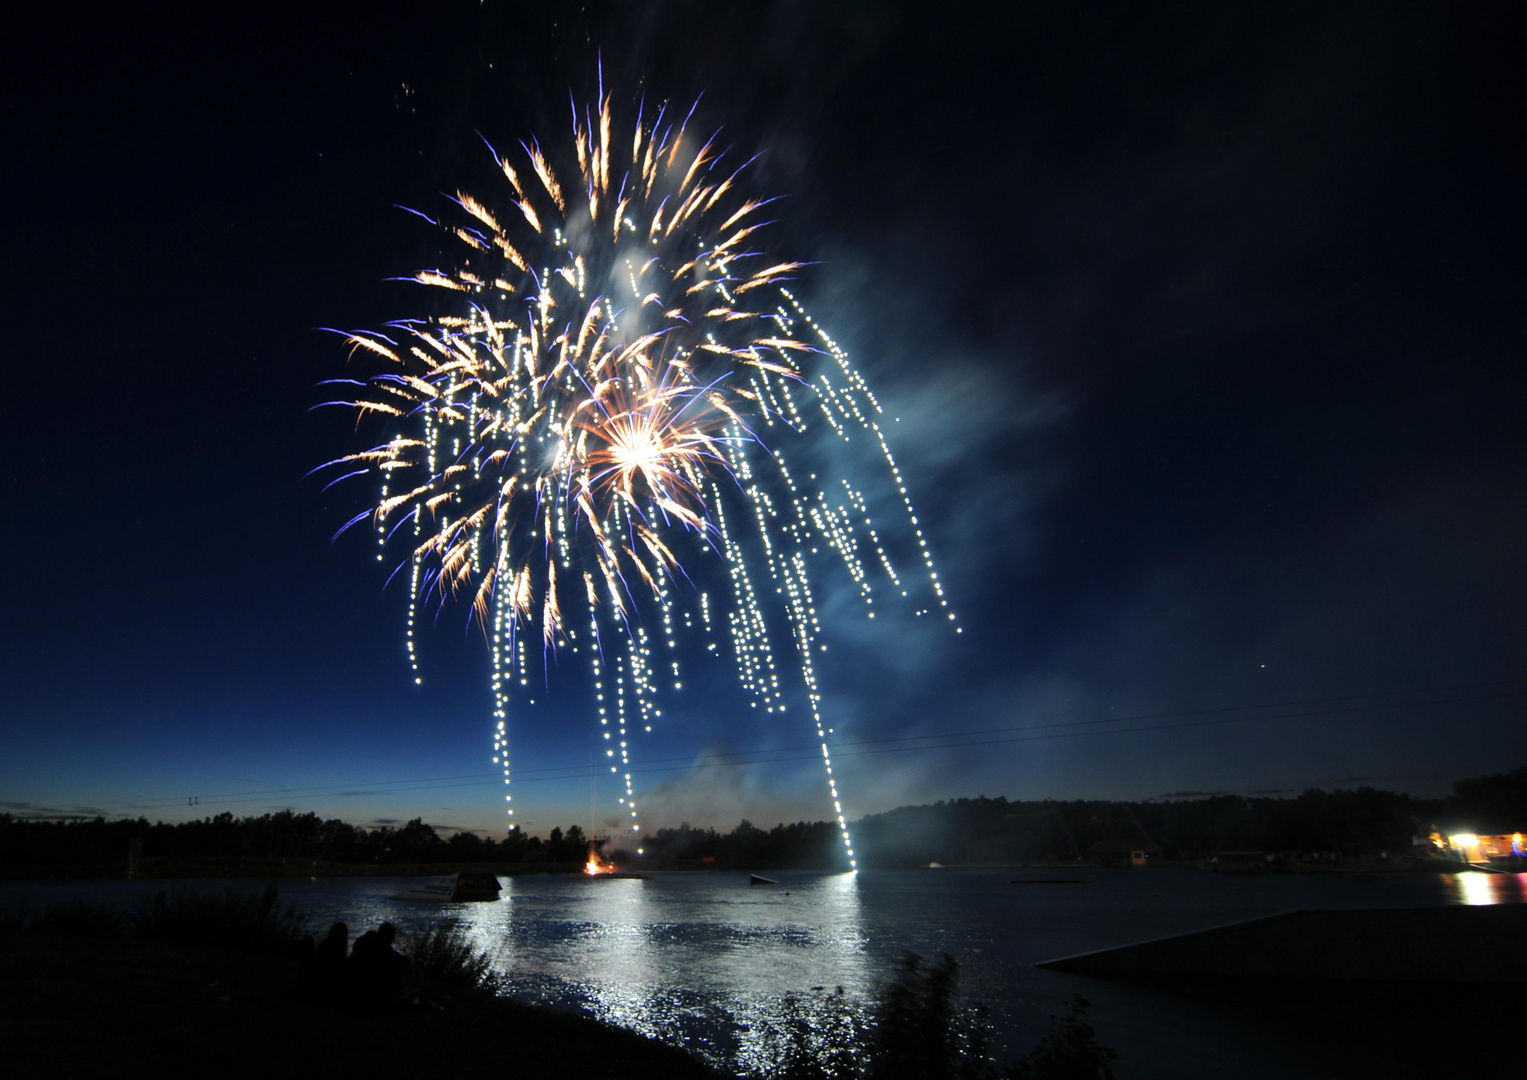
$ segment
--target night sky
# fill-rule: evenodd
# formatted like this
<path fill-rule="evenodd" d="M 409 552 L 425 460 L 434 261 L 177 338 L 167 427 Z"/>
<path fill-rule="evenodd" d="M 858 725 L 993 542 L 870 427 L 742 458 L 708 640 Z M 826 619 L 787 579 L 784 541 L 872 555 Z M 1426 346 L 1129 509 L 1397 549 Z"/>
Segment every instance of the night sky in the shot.
<path fill-rule="evenodd" d="M 349 375 L 344 342 L 317 327 L 371 328 L 418 310 L 418 288 L 385 280 L 433 263 L 437 236 L 393 204 L 432 209 L 490 164 L 478 139 L 565 138 L 569 91 L 592 100 L 601 76 L 618 101 L 701 98 L 696 125 L 763 152 L 750 184 L 782 199 L 770 250 L 815 263 L 794 288 L 866 374 L 894 421 L 890 435 L 966 633 L 958 637 L 890 597 L 870 623 L 845 580 L 822 579 L 830 661 L 821 673 L 848 816 L 961 796 L 1158 798 L 1188 792 L 1282 793 L 1359 783 L 1437 796 L 1456 778 L 1527 765 L 1527 475 L 1520 10 L 1443 5 L 700 3 L 524 6 L 490 1 L 392 11 L 243 6 L 206 20 L 74 14 L 0 43 L 4 232 L 3 597 L 0 608 L 0 812 L 182 818 L 294 808 L 370 825 L 419 817 L 441 829 L 503 830 L 483 643 L 458 605 L 421 637 L 424 685 L 415 687 L 404 655 L 405 592 L 385 579 L 363 535 L 329 538 L 374 492 L 303 478 L 314 465 L 362 446 L 351 416 L 318 410 L 319 380 Z M 824 820 L 831 812 L 808 721 L 749 711 L 729 665 L 694 653 L 687 691 L 665 701 L 663 729 L 634 744 L 648 825 Z M 607 825 L 619 810 L 608 776 L 591 789 L 592 709 L 584 677 L 565 662 L 510 721 L 521 826 Z"/>

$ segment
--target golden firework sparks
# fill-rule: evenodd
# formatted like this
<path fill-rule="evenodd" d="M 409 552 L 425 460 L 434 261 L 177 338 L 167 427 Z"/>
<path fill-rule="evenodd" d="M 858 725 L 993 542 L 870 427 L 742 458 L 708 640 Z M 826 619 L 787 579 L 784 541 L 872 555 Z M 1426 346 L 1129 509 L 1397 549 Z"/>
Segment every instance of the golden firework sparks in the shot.
<path fill-rule="evenodd" d="M 487 639 L 492 667 L 493 761 L 510 781 L 508 710 L 515 682 L 528 695 L 527 644 L 584 654 L 591 666 L 606 763 L 625 791 L 619 802 L 640 845 L 630 743 L 638 724 L 647 732 L 661 715 L 657 693 L 682 689 L 675 632 L 700 625 L 710 656 L 719 655 L 710 591 L 689 582 L 680 552 L 708 549 L 724 556 L 733 602 L 727 619 L 738 675 L 754 707 L 778 716 L 788 707 L 763 596 L 780 597 L 850 866 L 856 863 L 831 759 L 814 659 L 821 631 L 808 565 L 820 546 L 838 553 L 873 619 L 869 552 L 904 597 L 908 591 L 872 523 L 865 495 L 845 478 L 837 489 L 791 472 L 784 455 L 808 440 L 807 416 L 822 415 L 836 443 L 859 435 L 882 456 L 924 562 L 937 611 L 959 630 L 880 420 L 881 408 L 843 350 L 815 323 L 784 285 L 804 264 L 751 252 L 768 199 L 738 197 L 734 190 L 746 166 L 689 134 L 660 108 L 649 123 L 639 108 L 631 139 L 613 138 L 611 97 L 605 95 L 593 115 L 577 113 L 566 159 L 529 139 L 517 160 L 492 152 L 509 188 L 498 204 L 458 190 L 452 201 L 466 217 L 450 225 L 413 210 L 460 245 L 460 262 L 403 278 L 451 295 L 446 312 L 345 334 L 352 351 L 388 365 L 368 380 L 333 380 L 362 388 L 345 406 L 390 418 L 398 433 L 379 445 L 329 462 L 380 478 L 378 499 L 339 532 L 369 519 L 382 561 L 390 538 L 403 542 L 409 592 L 406 649 L 416 681 L 421 681 L 416 641 L 422 605 L 463 595 Z M 568 615 L 580 602 L 588 616 L 582 631 Z M 648 627 L 669 647 L 655 654 Z"/>

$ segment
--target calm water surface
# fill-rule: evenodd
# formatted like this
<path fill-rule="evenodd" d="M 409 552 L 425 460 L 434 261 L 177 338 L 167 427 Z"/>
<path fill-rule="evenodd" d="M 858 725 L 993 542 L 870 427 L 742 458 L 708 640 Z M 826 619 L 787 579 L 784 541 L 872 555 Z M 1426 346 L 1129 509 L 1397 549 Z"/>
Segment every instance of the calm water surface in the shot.
<path fill-rule="evenodd" d="M 760 1030 L 780 1019 L 787 997 L 808 998 L 841 985 L 851 998 L 870 999 L 905 949 L 931 958 L 949 952 L 961 962 L 961 989 L 990 1007 L 1001 1050 L 1011 1057 L 1031 1047 L 1073 993 L 1088 997 L 1101 1039 L 1119 1049 L 1118 1078 L 1439 1075 L 1410 1032 L 1373 1020 L 1344 1022 L 1329 998 L 1300 1002 L 1237 999 L 1216 991 L 1103 980 L 1033 969 L 1038 961 L 1300 908 L 1409 907 L 1527 901 L 1527 875 L 1394 875 L 1224 876 L 1189 870 L 910 870 L 831 874 L 779 872 L 777 887 L 749 887 L 746 873 L 657 874 L 646 880 L 591 880 L 542 875 L 507 878 L 499 903 L 420 905 L 390 899 L 420 878 L 350 878 L 280 881 L 282 893 L 310 914 L 317 933 L 335 919 L 348 922 L 353 934 L 388 919 L 405 932 L 454 919 L 494 958 L 516 998 L 582 1012 L 693 1048 L 739 1070 L 758 1062 Z M 86 898 L 126 902 L 166 886 L 161 882 L 13 882 L 0 885 L 0 901 L 41 903 Z M 217 892 L 229 882 L 191 881 L 185 886 Z M 1059 878 L 1084 878 L 1079 884 L 1038 883 Z"/>

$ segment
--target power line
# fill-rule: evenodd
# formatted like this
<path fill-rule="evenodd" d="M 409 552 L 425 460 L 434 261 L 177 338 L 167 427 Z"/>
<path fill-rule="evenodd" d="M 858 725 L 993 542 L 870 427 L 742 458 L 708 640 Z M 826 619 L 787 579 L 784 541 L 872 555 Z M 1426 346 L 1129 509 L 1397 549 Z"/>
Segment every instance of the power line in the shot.
<path fill-rule="evenodd" d="M 1294 699 L 1256 704 L 1136 714 L 971 730 L 844 741 L 836 744 L 841 748 L 904 742 L 954 739 L 986 735 L 1200 716 L 1398 697 L 1515 685 L 1527 680 L 1516 679 L 1456 684 L 1344 696 Z M 243 801 L 265 795 L 345 795 L 354 784 L 330 784 L 311 787 L 294 787 L 200 795 L 197 799 Z M 586 775 L 591 767 L 583 764 L 514 771 L 516 781 L 578 778 Z M 769 763 L 758 755 L 817 751 L 816 743 L 757 751 L 739 751 L 718 753 L 717 758 L 739 758 L 738 764 Z M 405 790 L 412 785 L 482 778 L 478 773 L 390 781 L 394 790 Z M 641 771 L 653 771 L 650 766 L 692 761 L 691 756 L 650 759 Z M 1445 699 L 1381 704 L 1370 707 L 1408 707 L 1430 704 L 1446 704 Z M 177 805 L 181 797 L 142 800 L 134 806 Z"/>
<path fill-rule="evenodd" d="M 1261 704 L 1137 714 L 923 735 L 839 742 L 837 757 L 854 758 L 883 754 L 956 749 L 1058 739 L 1146 733 L 1262 721 L 1279 721 L 1507 699 L 1527 695 L 1527 688 L 1491 694 L 1435 698 L 1418 696 L 1517 685 L 1524 679 L 1468 683 L 1356 695 L 1301 699 Z M 307 788 L 285 788 L 195 797 L 199 800 L 224 805 L 266 801 L 273 797 L 353 797 L 498 785 L 499 781 L 474 773 L 402 780 L 372 785 L 326 785 Z M 718 768 L 790 763 L 815 759 L 820 748 L 814 744 L 764 750 L 723 753 L 706 762 L 694 762 L 691 757 L 655 759 L 628 771 L 635 775 L 667 774 Z M 585 778 L 592 769 L 586 764 L 518 771 L 513 776 L 520 784 Z M 179 805 L 181 797 L 113 803 L 134 811 Z M 1279 713 L 1266 710 L 1367 701 L 1362 705 Z M 1140 721 L 1181 719 L 1181 723 L 1145 724 Z M 1420 698 L 1412 701 L 1372 701 L 1407 696 Z M 885 745 L 912 742 L 921 745 Z M 1249 713 L 1232 717 L 1226 713 Z"/>

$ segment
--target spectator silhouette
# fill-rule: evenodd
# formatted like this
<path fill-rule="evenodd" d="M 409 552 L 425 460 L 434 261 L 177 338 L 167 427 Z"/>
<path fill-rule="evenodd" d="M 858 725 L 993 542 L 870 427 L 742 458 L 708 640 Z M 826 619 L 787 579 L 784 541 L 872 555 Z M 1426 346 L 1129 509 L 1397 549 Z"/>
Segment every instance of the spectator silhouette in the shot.
<path fill-rule="evenodd" d="M 358 999 L 373 1003 L 388 1003 L 398 1000 L 404 976 L 409 965 L 409 960 L 393 948 L 397 929 L 389 922 L 384 922 L 375 930 L 366 932 L 356 941 L 349 960 L 349 969 Z"/>
<path fill-rule="evenodd" d="M 300 982 L 310 983 L 315 976 L 317 960 L 316 942 L 312 935 L 304 935 L 297 946 L 297 962 Z"/>
<path fill-rule="evenodd" d="M 315 969 L 318 981 L 332 986 L 339 982 L 345 969 L 345 963 L 349 949 L 348 928 L 344 922 L 337 922 L 332 925 L 323 941 L 316 946 Z"/>

